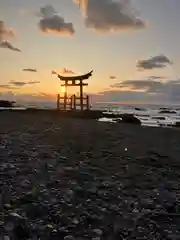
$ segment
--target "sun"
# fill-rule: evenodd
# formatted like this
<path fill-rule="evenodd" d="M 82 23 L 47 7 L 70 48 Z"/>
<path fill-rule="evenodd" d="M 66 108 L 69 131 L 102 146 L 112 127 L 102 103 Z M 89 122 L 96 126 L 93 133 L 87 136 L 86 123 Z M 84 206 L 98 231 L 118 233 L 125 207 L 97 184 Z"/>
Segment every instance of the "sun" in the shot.
<path fill-rule="evenodd" d="M 63 86 L 61 86 L 61 92 L 64 93 L 66 92 L 66 88 Z"/>

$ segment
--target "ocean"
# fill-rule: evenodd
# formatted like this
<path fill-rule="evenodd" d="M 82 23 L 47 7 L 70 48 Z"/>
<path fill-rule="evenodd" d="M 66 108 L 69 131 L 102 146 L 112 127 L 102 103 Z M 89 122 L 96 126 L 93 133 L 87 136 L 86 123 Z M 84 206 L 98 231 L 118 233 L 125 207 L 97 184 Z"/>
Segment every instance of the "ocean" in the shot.
<path fill-rule="evenodd" d="M 96 103 L 92 105 L 92 109 L 98 110 L 102 110 L 104 112 L 111 114 L 111 113 L 122 114 L 126 113 L 128 114 L 132 114 L 140 120 L 142 125 L 144 126 L 163 127 L 167 127 L 171 125 L 175 125 L 178 121 L 180 124 L 180 105 L 176 105 L 168 104 L 170 105 L 160 104 L 117 104 L 110 103 L 112 104 L 104 103 Z M 24 102 L 18 103 L 16 108 L 14 108 L 14 110 L 18 109 L 22 109 L 23 110 L 29 108 L 50 109 L 55 109 L 56 107 L 56 102 L 50 101 L 48 102 Z M 99 121 L 101 121 L 116 122 L 110 118 L 111 117 L 107 118 L 99 119 Z"/>
<path fill-rule="evenodd" d="M 109 114 L 114 113 L 119 114 L 117 113 L 124 114 L 132 114 L 141 121 L 141 125 L 143 126 L 160 127 L 168 127 L 172 125 L 176 125 L 176 123 L 180 123 L 180 105 L 175 105 L 145 104 L 112 104 L 107 106 L 108 105 L 97 106 L 97 108 L 102 109 Z M 103 118 L 105 119 L 100 119 L 100 121 L 109 121 L 114 122 L 114 120 L 112 119 L 107 119 Z"/>

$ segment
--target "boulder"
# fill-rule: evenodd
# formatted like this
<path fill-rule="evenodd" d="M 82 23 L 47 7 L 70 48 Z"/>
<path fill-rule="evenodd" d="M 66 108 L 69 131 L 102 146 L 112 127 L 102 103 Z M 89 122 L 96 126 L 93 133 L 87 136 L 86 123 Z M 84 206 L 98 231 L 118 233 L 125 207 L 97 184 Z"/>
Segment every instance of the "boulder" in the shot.
<path fill-rule="evenodd" d="M 158 113 L 162 114 L 176 114 L 177 112 L 173 110 L 163 110 Z"/>
<path fill-rule="evenodd" d="M 163 117 L 157 116 L 159 117 L 152 117 L 152 119 L 159 120 L 167 120 L 165 119 L 167 118 Z"/>
<path fill-rule="evenodd" d="M 146 109 L 142 108 L 137 108 L 136 106 L 135 110 L 138 111 L 146 111 Z"/>
<path fill-rule="evenodd" d="M 15 103 L 10 101 L 4 100 L 0 100 L 0 107 L 10 108 L 13 107 L 13 103 Z"/>
<path fill-rule="evenodd" d="M 121 116 L 121 120 L 119 120 L 116 122 L 123 123 L 128 123 L 132 124 L 141 125 L 141 121 L 132 114 L 124 114 L 122 115 Z"/>

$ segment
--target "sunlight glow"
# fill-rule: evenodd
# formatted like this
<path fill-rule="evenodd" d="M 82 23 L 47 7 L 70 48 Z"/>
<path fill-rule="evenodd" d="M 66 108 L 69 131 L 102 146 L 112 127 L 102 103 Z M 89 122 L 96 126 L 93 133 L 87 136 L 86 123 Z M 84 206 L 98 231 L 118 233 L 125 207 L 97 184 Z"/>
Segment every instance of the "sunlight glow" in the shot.
<path fill-rule="evenodd" d="M 63 86 L 61 86 L 61 92 L 64 93 L 66 92 L 66 88 Z"/>

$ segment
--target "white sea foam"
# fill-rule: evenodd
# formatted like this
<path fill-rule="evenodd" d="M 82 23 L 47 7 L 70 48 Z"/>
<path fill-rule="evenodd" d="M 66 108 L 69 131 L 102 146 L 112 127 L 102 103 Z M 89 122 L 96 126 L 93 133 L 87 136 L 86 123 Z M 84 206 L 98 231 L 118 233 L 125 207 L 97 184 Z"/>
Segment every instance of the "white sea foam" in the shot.
<path fill-rule="evenodd" d="M 149 105 L 141 107 L 134 106 L 130 106 L 122 105 L 123 106 L 119 106 L 112 108 L 107 108 L 105 112 L 109 114 L 111 113 L 116 114 L 132 114 L 141 121 L 141 125 L 143 126 L 160 127 L 169 127 L 173 125 L 176 125 L 177 122 L 180 122 L 180 108 L 178 107 L 171 106 L 166 108 L 162 106 L 153 106 Z M 161 111 L 165 111 L 164 113 Z"/>

